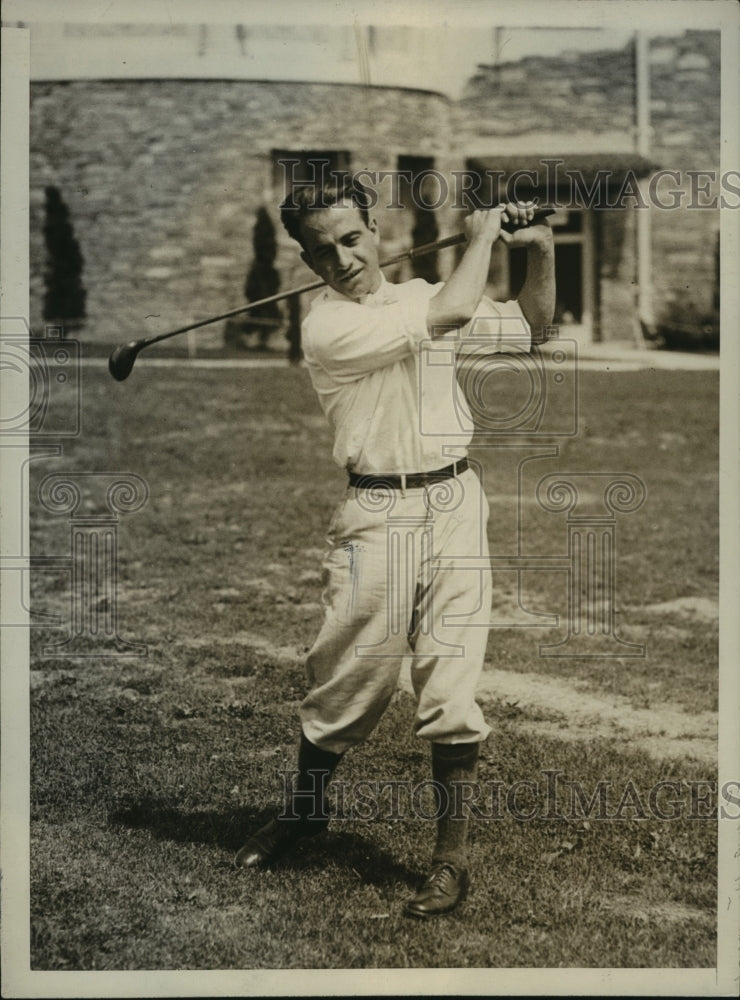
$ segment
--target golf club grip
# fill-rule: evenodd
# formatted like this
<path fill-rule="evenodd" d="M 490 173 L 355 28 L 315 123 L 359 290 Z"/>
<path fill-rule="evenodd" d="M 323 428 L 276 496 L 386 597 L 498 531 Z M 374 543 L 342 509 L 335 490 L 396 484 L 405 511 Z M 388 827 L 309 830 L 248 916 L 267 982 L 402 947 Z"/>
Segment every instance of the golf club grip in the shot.
<path fill-rule="evenodd" d="M 458 233 L 431 243 L 421 245 L 405 252 L 382 263 L 381 268 L 405 259 L 410 259 L 466 242 L 466 233 Z M 546 207 L 541 209 L 537 209 L 531 221 L 525 226 L 517 226 L 505 219 L 502 223 L 501 228 L 508 233 L 512 234 L 518 230 L 542 223 L 546 218 L 555 213 L 555 209 Z"/>
<path fill-rule="evenodd" d="M 532 219 L 524 226 L 513 225 L 509 220 L 505 219 L 502 223 L 501 228 L 508 233 L 512 234 L 521 229 L 540 224 L 549 216 L 555 214 L 555 209 L 551 208 L 542 208 L 536 210 Z"/>
<path fill-rule="evenodd" d="M 381 262 L 379 266 L 382 268 L 407 260 L 412 260 L 417 257 L 431 253 L 456 245 L 466 242 L 467 236 L 463 233 L 457 233 L 448 237 L 426 244 L 421 245 L 402 252 L 388 259 Z"/>

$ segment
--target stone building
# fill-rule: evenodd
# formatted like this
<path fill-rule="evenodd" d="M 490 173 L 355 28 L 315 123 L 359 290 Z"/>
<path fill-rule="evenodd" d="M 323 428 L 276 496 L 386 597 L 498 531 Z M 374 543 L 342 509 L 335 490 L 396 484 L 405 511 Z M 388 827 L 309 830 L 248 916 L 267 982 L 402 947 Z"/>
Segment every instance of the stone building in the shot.
<path fill-rule="evenodd" d="M 468 151 L 467 167 L 474 171 L 500 173 L 499 188 L 519 172 L 518 190 L 562 206 L 552 223 L 555 231 L 559 298 L 557 320 L 588 340 L 632 340 L 639 311 L 648 323 L 658 323 L 673 304 L 692 306 L 699 313 L 711 312 L 717 290 L 716 252 L 719 233 L 720 79 L 720 32 L 687 31 L 681 35 L 647 39 L 643 80 L 646 118 L 642 137 L 638 133 L 638 67 L 634 41 L 622 48 L 526 57 L 516 62 L 479 66 L 454 110 L 454 129 L 459 146 Z M 649 274 L 640 278 L 639 224 L 647 228 Z M 505 253 L 494 263 L 506 290 L 508 266 Z M 726 191 L 728 205 L 740 207 L 737 173 L 733 191 Z M 514 282 L 521 280 L 521 263 L 511 260 Z M 647 285 L 639 302 L 640 283 Z"/>
<path fill-rule="evenodd" d="M 96 57 L 83 74 L 71 61 L 60 71 L 36 70 L 31 85 L 31 321 L 42 322 L 44 190 L 56 186 L 65 200 L 83 255 L 88 318 L 81 339 L 108 344 L 163 331 L 241 306 L 257 208 L 267 206 L 275 221 L 283 289 L 312 279 L 277 222 L 276 208 L 290 179 L 305 179 L 319 158 L 337 169 L 403 172 L 417 179 L 438 170 L 449 195 L 438 198 L 424 186 L 440 236 L 461 225 L 460 176 L 483 175 L 482 192 L 496 203 L 491 171 L 503 185 L 515 170 L 545 171 L 542 160 L 559 160 L 561 177 L 576 171 L 589 189 L 608 170 L 607 203 L 633 177 L 646 186 L 656 167 L 680 172 L 677 185 L 667 176 L 659 191 L 688 184 L 686 170 L 717 170 L 719 154 L 719 32 L 697 32 L 649 42 L 652 131 L 648 156 L 635 150 L 636 73 L 633 48 L 523 58 L 514 63 L 482 62 L 472 74 L 470 58 L 440 66 L 432 32 L 343 27 L 163 26 L 147 34 L 130 26 L 56 25 L 56 38 Z M 541 175 L 531 189 L 544 200 L 559 197 L 563 204 L 554 218 L 560 292 L 559 321 L 582 339 L 631 339 L 635 332 L 638 235 L 633 200 L 618 208 L 576 204 L 561 183 L 553 189 Z M 687 293 L 703 305 L 712 300 L 717 211 L 650 208 L 652 259 L 650 273 L 655 315 L 673 298 Z M 409 246 L 415 221 L 409 180 L 397 184 L 387 179 L 377 187 L 385 255 Z M 500 254 L 492 271 L 492 291 L 508 295 L 521 279 L 521 264 Z M 199 332 L 198 344 L 220 343 L 222 326 Z M 439 254 L 439 275 L 444 277 L 454 263 L 454 250 Z M 479 54 L 494 50 L 489 33 L 477 40 Z M 395 275 L 409 274 L 409 265 L 401 265 Z"/>
<path fill-rule="evenodd" d="M 146 335 L 235 308 L 242 303 L 256 210 L 261 204 L 272 209 L 279 238 L 278 266 L 286 289 L 313 277 L 299 259 L 293 242 L 282 232 L 275 209 L 285 193 L 285 178 L 307 179 L 319 160 L 329 160 L 333 169 L 395 170 L 423 150 L 431 163 L 446 155 L 450 108 L 443 97 L 429 93 L 340 85 L 234 81 L 149 81 L 129 80 L 35 84 L 33 100 L 34 134 L 46 138 L 32 151 L 33 299 L 38 305 L 43 247 L 40 240 L 44 186 L 59 185 L 68 203 L 85 259 L 89 333 L 97 339 L 114 341 L 139 331 Z M 389 213 L 387 252 L 410 241 L 410 217 L 401 229 L 400 212 Z M 58 127 L 63 121 L 75 121 L 75 130 Z"/>

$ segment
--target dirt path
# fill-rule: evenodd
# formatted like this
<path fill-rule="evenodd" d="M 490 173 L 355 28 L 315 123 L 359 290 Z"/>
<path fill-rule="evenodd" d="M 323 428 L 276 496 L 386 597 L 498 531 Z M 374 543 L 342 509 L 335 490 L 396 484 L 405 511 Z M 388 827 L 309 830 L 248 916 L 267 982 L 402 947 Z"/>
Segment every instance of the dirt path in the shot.
<path fill-rule="evenodd" d="M 717 714 L 712 712 L 690 714 L 682 710 L 681 706 L 665 704 L 659 708 L 635 709 L 625 697 L 596 695 L 582 686 L 560 678 L 549 678 L 538 674 L 486 669 L 477 690 L 482 701 L 489 697 L 516 704 L 523 710 L 536 710 L 563 716 L 561 721 L 546 721 L 518 720 L 517 724 L 526 731 L 560 740 L 585 740 L 596 737 L 606 737 L 631 748 L 640 748 L 659 758 L 686 756 L 710 763 L 717 759 Z M 411 689 L 408 669 L 402 671 L 402 684 L 407 691 Z"/>
<path fill-rule="evenodd" d="M 634 708 L 629 699 L 615 695 L 602 695 L 588 690 L 585 684 L 536 674 L 490 669 L 484 672 L 479 687 L 479 696 L 484 702 L 487 698 L 515 704 L 525 712 L 547 714 L 548 720 L 519 719 L 517 724 L 525 731 L 560 740 L 586 740 L 596 737 L 608 738 L 626 747 L 643 749 L 658 758 L 687 756 L 711 764 L 717 761 L 717 712 L 688 713 L 678 704 L 664 703 L 659 707 L 647 709 Z M 304 653 L 295 646 L 277 646 L 256 633 L 241 631 L 227 638 L 220 636 L 218 642 L 248 645 L 276 661 L 293 666 L 302 663 Z M 710 620 L 716 613 L 716 604 L 710 601 L 684 600 L 681 610 L 688 619 L 695 616 Z M 402 669 L 400 684 L 401 690 L 412 691 L 408 661 Z M 197 647 L 209 644 L 213 638 L 202 636 L 186 644 Z M 677 611 L 681 602 L 671 602 L 669 606 L 655 606 L 656 611 Z"/>
<path fill-rule="evenodd" d="M 614 694 L 601 695 L 589 690 L 585 684 L 536 674 L 492 669 L 484 671 L 478 690 L 481 700 L 487 697 L 517 704 L 521 709 L 561 715 L 559 721 L 533 721 L 524 719 L 518 724 L 527 731 L 561 740 L 584 740 L 595 737 L 605 737 L 629 747 L 638 747 L 658 758 L 687 756 L 709 763 L 716 763 L 718 752 L 718 715 L 710 711 L 689 713 L 681 705 L 668 703 L 646 709 L 635 709 L 629 699 Z M 686 597 L 642 608 L 647 612 L 663 618 L 673 616 L 682 619 L 689 628 L 695 622 L 711 623 L 718 621 L 718 602 L 709 598 Z M 406 690 L 411 690 L 409 674 L 406 669 L 401 676 Z"/>

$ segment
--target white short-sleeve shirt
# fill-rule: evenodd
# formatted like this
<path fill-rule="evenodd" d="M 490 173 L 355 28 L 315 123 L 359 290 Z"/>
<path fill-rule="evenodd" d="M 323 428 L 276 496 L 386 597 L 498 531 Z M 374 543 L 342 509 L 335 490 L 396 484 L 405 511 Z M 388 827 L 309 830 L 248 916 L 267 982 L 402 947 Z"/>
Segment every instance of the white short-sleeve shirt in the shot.
<path fill-rule="evenodd" d="M 314 299 L 302 326 L 302 343 L 306 364 L 321 405 L 334 432 L 333 460 L 349 471 L 364 474 L 429 472 L 465 456 L 473 433 L 473 423 L 455 375 L 455 356 L 461 353 L 521 352 L 530 350 L 530 330 L 517 302 L 496 303 L 484 296 L 470 323 L 432 340 L 427 321 L 429 301 L 443 286 L 416 279 L 394 285 L 383 278 L 379 289 L 358 302 L 327 288 Z"/>

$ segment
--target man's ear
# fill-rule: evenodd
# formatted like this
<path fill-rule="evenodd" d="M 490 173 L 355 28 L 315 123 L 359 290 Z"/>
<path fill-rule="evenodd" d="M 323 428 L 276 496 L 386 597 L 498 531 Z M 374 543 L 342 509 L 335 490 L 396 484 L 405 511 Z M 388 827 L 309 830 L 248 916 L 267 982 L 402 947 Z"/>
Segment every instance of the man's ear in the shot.
<path fill-rule="evenodd" d="M 378 226 L 377 222 L 375 218 L 370 218 L 368 222 L 367 227 L 373 235 L 373 241 L 375 246 L 378 246 L 380 243 L 380 235 Z"/>

